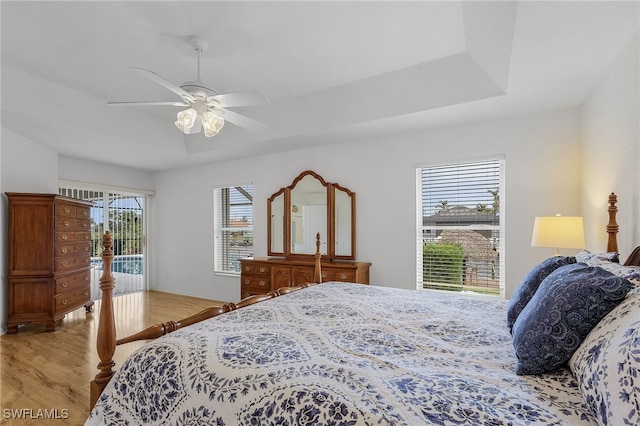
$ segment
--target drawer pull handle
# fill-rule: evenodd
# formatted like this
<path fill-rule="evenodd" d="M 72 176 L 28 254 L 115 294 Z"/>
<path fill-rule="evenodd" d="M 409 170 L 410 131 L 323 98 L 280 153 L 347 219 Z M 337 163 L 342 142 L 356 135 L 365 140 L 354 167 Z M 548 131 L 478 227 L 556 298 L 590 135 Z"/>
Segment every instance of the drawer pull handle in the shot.
<path fill-rule="evenodd" d="M 244 283 L 248 285 L 250 282 L 250 280 L 249 279 L 245 279 L 244 282 Z"/>
<path fill-rule="evenodd" d="M 245 271 L 249 271 L 250 269 L 250 267 L 249 266 L 245 266 L 244 270 L 245 268 Z"/>
<path fill-rule="evenodd" d="M 89 213 L 85 210 L 83 210 L 82 213 L 82 215 L 86 217 L 88 214 Z"/>
<path fill-rule="evenodd" d="M 64 289 L 65 288 L 68 286 L 68 283 L 66 282 L 62 282 L 61 285 Z"/>
<path fill-rule="evenodd" d="M 70 226 L 70 222 L 66 220 L 63 222 L 63 224 L 65 227 L 69 227 Z"/>
<path fill-rule="evenodd" d="M 266 284 L 267 283 L 263 280 L 262 279 L 259 283 L 259 286 L 264 287 Z"/>
<path fill-rule="evenodd" d="M 260 270 L 260 272 L 265 272 L 266 270 L 266 268 L 265 267 L 261 267 Z"/>
<path fill-rule="evenodd" d="M 346 279 L 347 277 L 347 275 L 343 273 L 344 274 L 340 274 L 340 278 L 342 279 Z"/>
<path fill-rule="evenodd" d="M 65 260 L 66 261 L 62 261 L 61 264 L 64 268 L 65 267 L 67 266 L 67 261 Z"/>
<path fill-rule="evenodd" d="M 87 290 L 85 290 L 84 293 L 85 297 L 86 296 L 89 294 Z"/>
<path fill-rule="evenodd" d="M 71 211 L 70 207 L 64 207 L 64 213 L 70 213 Z"/>
<path fill-rule="evenodd" d="M 90 248 L 89 246 L 85 246 L 84 249 L 85 252 L 88 252 Z"/>
<path fill-rule="evenodd" d="M 65 299 L 61 301 L 62 306 L 63 305 L 66 305 L 67 304 L 67 300 Z"/>
<path fill-rule="evenodd" d="M 85 234 L 84 237 L 85 240 L 87 240 L 91 237 L 87 234 Z"/>
<path fill-rule="evenodd" d="M 87 223 L 83 223 L 83 228 L 88 228 L 89 225 Z"/>
<path fill-rule="evenodd" d="M 89 281 L 89 276 L 87 275 L 84 276 L 84 281 Z"/>
<path fill-rule="evenodd" d="M 64 246 L 61 250 L 61 251 L 63 254 L 67 253 L 67 248 L 65 247 Z"/>
<path fill-rule="evenodd" d="M 85 263 L 89 263 L 90 261 L 90 259 L 89 258 L 85 258 L 84 261 Z"/>
<path fill-rule="evenodd" d="M 61 239 L 66 241 L 68 238 L 69 237 L 65 234 L 62 234 L 61 237 Z"/>

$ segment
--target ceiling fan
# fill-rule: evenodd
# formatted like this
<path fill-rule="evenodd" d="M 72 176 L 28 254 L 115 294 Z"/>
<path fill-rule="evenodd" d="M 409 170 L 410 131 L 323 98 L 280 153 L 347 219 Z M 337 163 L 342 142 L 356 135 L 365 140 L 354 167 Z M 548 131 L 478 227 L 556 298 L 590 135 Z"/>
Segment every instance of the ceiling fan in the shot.
<path fill-rule="evenodd" d="M 265 95 L 258 91 L 251 91 L 223 94 L 219 94 L 203 82 L 200 77 L 200 55 L 208 49 L 207 41 L 196 35 L 188 37 L 190 44 L 197 52 L 197 76 L 196 80 L 184 83 L 180 86 L 175 85 L 156 73 L 142 68 L 132 67 L 133 70 L 177 94 L 182 101 L 128 102 L 108 102 L 109 105 L 124 106 L 163 106 L 188 107 L 177 113 L 176 127 L 186 134 L 198 133 L 203 127 L 205 136 L 212 137 L 218 133 L 227 121 L 246 129 L 253 131 L 259 131 L 267 129 L 264 124 L 228 109 L 233 107 L 266 105 L 270 102 Z"/>

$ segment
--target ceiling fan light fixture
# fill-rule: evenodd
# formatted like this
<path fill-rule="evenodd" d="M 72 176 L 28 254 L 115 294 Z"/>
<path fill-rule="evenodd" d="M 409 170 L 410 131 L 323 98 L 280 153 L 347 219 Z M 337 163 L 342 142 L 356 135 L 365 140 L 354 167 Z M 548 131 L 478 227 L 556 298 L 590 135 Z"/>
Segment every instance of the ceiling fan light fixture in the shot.
<path fill-rule="evenodd" d="M 210 110 L 206 110 L 202 115 L 202 124 L 205 136 L 210 137 L 217 135 L 224 125 L 225 122 L 223 118 Z"/>
<path fill-rule="evenodd" d="M 175 123 L 176 127 L 182 131 L 183 133 L 188 134 L 195 123 L 197 116 L 197 112 L 192 108 L 188 108 L 188 109 L 181 111 L 177 113 L 177 120 Z"/>

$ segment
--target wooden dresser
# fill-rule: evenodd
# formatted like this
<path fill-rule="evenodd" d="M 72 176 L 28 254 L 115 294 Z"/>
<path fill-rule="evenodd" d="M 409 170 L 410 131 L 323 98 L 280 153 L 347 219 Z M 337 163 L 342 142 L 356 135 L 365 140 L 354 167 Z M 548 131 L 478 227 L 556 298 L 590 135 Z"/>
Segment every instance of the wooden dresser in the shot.
<path fill-rule="evenodd" d="M 241 264 L 241 298 L 256 294 L 262 294 L 281 287 L 295 286 L 314 281 L 314 260 L 295 260 L 283 258 L 249 258 L 240 260 Z M 367 262 L 347 261 L 333 261 L 323 260 L 321 264 L 322 270 L 322 282 L 333 281 L 353 282 L 365 284 L 369 284 L 369 268 L 371 264 Z"/>
<path fill-rule="evenodd" d="M 52 194 L 6 193 L 9 201 L 8 252 L 8 333 L 17 333 L 19 324 L 34 323 L 45 323 L 45 331 L 55 331 L 66 314 L 83 306 L 90 312 L 93 308 L 93 302 L 90 298 L 91 270 L 91 226 L 90 211 L 92 203 Z"/>

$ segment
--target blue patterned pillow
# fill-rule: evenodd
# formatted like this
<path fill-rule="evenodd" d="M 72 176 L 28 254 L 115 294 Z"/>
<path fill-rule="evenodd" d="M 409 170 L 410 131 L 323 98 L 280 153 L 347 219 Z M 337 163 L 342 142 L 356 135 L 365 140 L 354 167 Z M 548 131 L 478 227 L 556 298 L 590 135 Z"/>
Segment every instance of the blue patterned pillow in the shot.
<path fill-rule="evenodd" d="M 551 273 L 558 268 L 562 266 L 575 263 L 576 261 L 575 257 L 554 256 L 543 261 L 534 267 L 525 277 L 521 283 L 516 289 L 510 298 L 507 310 L 507 323 L 510 331 L 518 316 L 536 292 L 541 282 Z"/>
<path fill-rule="evenodd" d="M 519 315 L 513 327 L 514 346 L 518 360 L 516 367 L 516 375 L 541 374 L 555 370 L 566 364 L 576 350 L 594 326 L 618 304 L 622 301 L 632 287 L 628 280 L 597 267 L 587 266 L 581 262 L 556 269 L 541 283 L 538 290 Z"/>
<path fill-rule="evenodd" d="M 569 366 L 575 377 L 579 388 L 585 400 L 601 425 L 640 425 L 640 288 L 634 288 L 622 302 L 600 321 L 576 351 L 569 361 Z"/>

